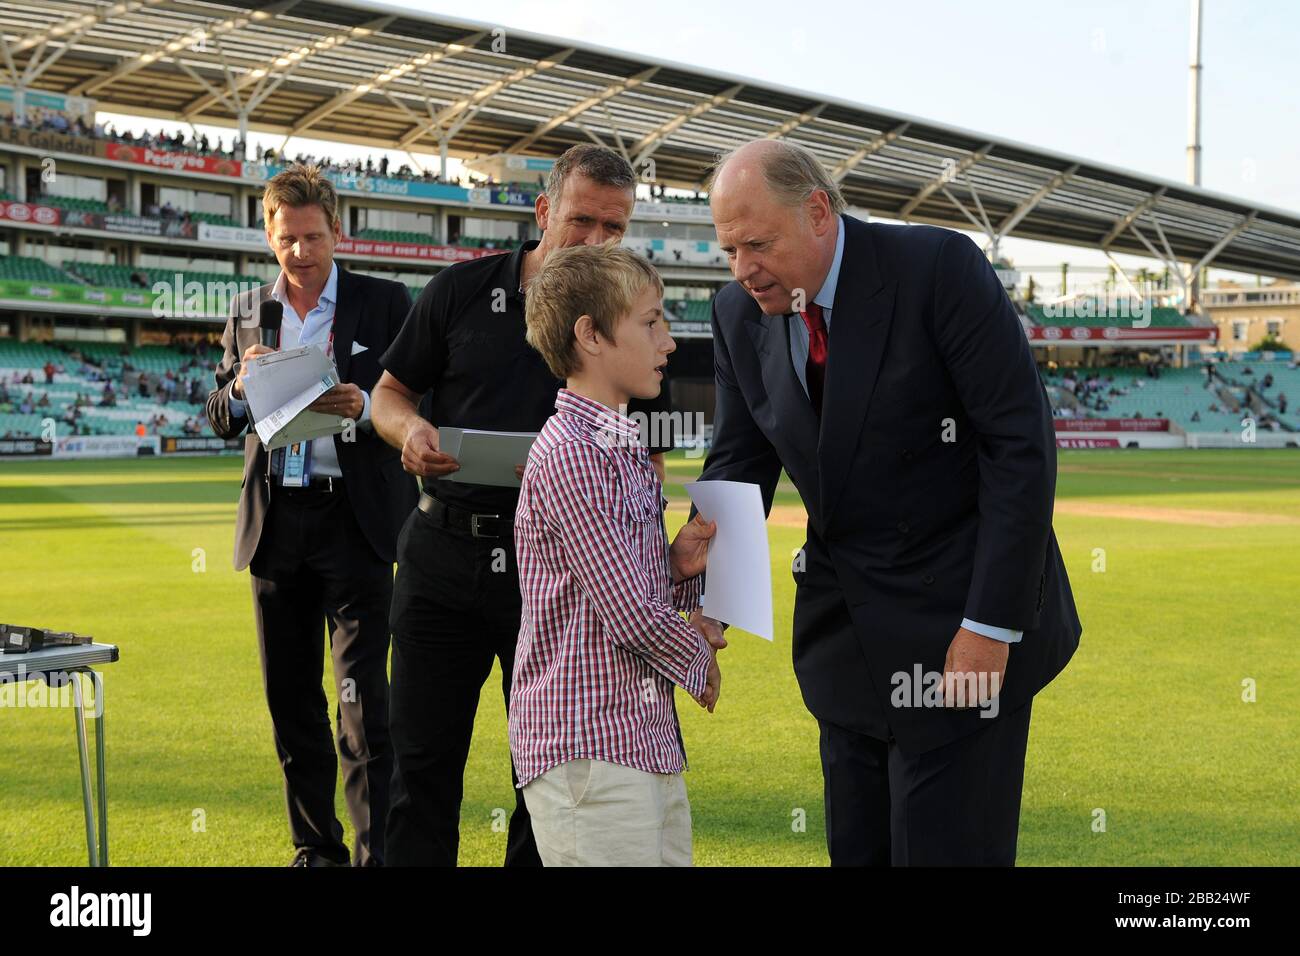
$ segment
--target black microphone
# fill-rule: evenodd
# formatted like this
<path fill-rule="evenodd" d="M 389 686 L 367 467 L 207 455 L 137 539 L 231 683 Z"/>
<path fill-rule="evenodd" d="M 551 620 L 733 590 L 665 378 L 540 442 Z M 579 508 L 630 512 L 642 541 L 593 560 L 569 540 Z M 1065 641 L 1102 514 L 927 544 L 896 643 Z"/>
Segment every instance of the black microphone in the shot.
<path fill-rule="evenodd" d="M 260 330 L 260 338 L 261 344 L 274 349 L 278 347 L 280 330 L 283 317 L 283 304 L 274 299 L 268 298 L 260 304 L 258 324 Z"/>

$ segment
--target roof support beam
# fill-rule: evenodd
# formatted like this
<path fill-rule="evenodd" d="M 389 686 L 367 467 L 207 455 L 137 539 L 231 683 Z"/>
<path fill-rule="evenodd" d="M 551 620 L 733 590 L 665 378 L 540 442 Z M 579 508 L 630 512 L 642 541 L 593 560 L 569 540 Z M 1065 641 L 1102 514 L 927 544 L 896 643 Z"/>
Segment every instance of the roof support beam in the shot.
<path fill-rule="evenodd" d="M 653 153 L 666 138 L 691 119 L 699 116 L 732 99 L 744 88 L 744 84 L 736 84 L 717 94 L 693 105 L 649 132 L 628 151 L 636 156 L 632 164 L 634 168 L 641 166 Z"/>
<path fill-rule="evenodd" d="M 819 116 L 826 109 L 826 104 L 822 103 L 811 109 L 795 116 L 765 134 L 763 139 L 771 139 L 782 138 L 800 126 L 811 121 Z"/>
<path fill-rule="evenodd" d="M 834 182 L 839 183 L 866 158 L 898 139 L 910 127 L 910 122 L 905 122 L 889 131 L 880 134 L 844 159 L 831 170 L 830 175 Z"/>
<path fill-rule="evenodd" d="M 36 46 L 43 46 L 50 41 L 56 41 L 69 34 L 80 35 L 96 24 L 121 17 L 146 7 L 157 5 L 165 0 L 129 0 L 129 2 L 121 2 L 97 12 L 69 18 L 46 29 L 26 36 L 18 40 L 12 48 L 13 54 L 20 54 Z"/>
<path fill-rule="evenodd" d="M 259 105 L 299 66 L 312 56 L 340 46 L 352 39 L 367 37 L 382 30 L 397 17 L 391 15 L 378 18 L 344 31 L 329 34 L 318 38 L 310 43 L 282 53 L 272 61 L 272 66 L 280 68 L 280 72 L 275 81 L 267 85 L 275 71 L 271 68 L 260 67 L 241 74 L 235 82 L 235 89 L 241 92 L 248 86 L 257 84 L 246 100 L 247 109 L 251 111 Z M 184 105 L 180 111 L 182 117 L 188 118 L 201 113 L 220 100 L 209 92 Z"/>
<path fill-rule="evenodd" d="M 532 131 L 513 143 L 504 151 L 510 153 L 518 152 L 527 149 L 539 139 L 590 109 L 605 102 L 618 94 L 637 87 L 651 79 L 658 71 L 660 67 L 654 67 L 610 85 L 593 95 L 534 127 Z"/>
<path fill-rule="evenodd" d="M 1079 164 L 1074 164 L 1059 173 L 1019 204 L 998 226 L 996 232 L 998 239 L 1004 238 L 1013 229 L 1035 208 L 1054 191 L 1059 188 L 1072 177 L 1079 168 Z"/>
<path fill-rule="evenodd" d="M 435 132 L 438 127 L 472 107 L 476 110 L 494 96 L 516 83 L 561 64 L 575 52 L 575 48 L 567 48 L 550 57 L 514 71 L 508 75 L 488 84 L 466 97 L 454 102 L 434 116 L 431 123 L 418 123 L 399 138 L 396 145 L 401 149 L 406 149 L 427 132 Z"/>
<path fill-rule="evenodd" d="M 1190 270 L 1193 276 L 1197 275 L 1203 268 L 1210 264 L 1217 255 L 1234 239 L 1253 223 L 1257 216 L 1257 212 L 1253 211 L 1243 217 L 1238 223 L 1228 230 Z"/>
<path fill-rule="evenodd" d="M 980 161 L 993 149 L 991 142 L 978 150 L 969 154 L 951 166 L 945 166 L 943 172 L 924 186 L 900 211 L 900 218 L 907 220 L 913 211 L 932 195 L 964 172 L 971 166 Z"/>
<path fill-rule="evenodd" d="M 1155 206 L 1165 192 L 1165 187 L 1160 187 L 1154 192 L 1117 221 L 1099 244 L 1100 248 L 1105 250 L 1126 230 L 1142 215 Z"/>
<path fill-rule="evenodd" d="M 173 56 L 183 50 L 207 39 L 239 30 L 251 23 L 265 22 L 285 12 L 297 4 L 297 0 L 282 0 L 263 9 L 251 11 L 246 15 L 228 18 L 205 27 L 197 27 L 176 36 L 161 47 L 144 52 L 124 61 L 108 73 L 84 80 L 68 91 L 68 95 L 86 96 L 110 85 L 117 80 L 136 72 L 161 59 Z"/>
<path fill-rule="evenodd" d="M 487 31 L 480 31 L 446 45 L 439 50 L 426 52 L 391 66 L 351 89 L 340 93 L 296 119 L 281 143 L 280 150 L 294 136 L 312 127 L 322 119 L 373 91 L 409 73 L 470 49 L 480 40 L 487 35 Z"/>

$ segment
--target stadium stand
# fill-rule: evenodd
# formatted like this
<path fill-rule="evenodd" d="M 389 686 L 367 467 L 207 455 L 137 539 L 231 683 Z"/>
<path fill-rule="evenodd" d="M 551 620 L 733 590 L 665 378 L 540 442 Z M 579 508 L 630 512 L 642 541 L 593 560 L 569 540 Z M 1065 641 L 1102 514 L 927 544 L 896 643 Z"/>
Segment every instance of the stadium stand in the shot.
<path fill-rule="evenodd" d="M 0 260 L 0 280 L 71 284 L 77 281 L 63 270 L 53 266 L 38 258 L 18 256 L 2 256 Z"/>
<path fill-rule="evenodd" d="M 1293 359 L 1290 363 L 1280 361 L 1266 362 L 1220 362 L 1215 367 L 1215 376 L 1227 383 L 1243 401 L 1252 401 L 1251 395 L 1255 396 L 1252 405 L 1260 412 L 1276 418 L 1286 431 L 1300 431 L 1300 409 L 1296 406 L 1300 397 L 1300 368 Z"/>
<path fill-rule="evenodd" d="M 207 433 L 204 405 L 218 346 L 177 347 L 148 345 L 124 351 L 123 345 L 104 343 L 49 343 L 0 340 L 0 437 L 39 437 L 47 419 L 55 420 L 58 434 L 131 435 L 142 425 L 147 434 L 182 436 Z"/>
<path fill-rule="evenodd" d="M 88 212 L 109 213 L 113 211 L 106 202 L 96 200 L 43 194 L 35 197 L 29 197 L 29 202 L 72 211 Z"/>
<path fill-rule="evenodd" d="M 1198 368 L 1178 369 L 1161 367 L 1158 378 L 1149 377 L 1143 369 L 1066 369 L 1043 376 L 1056 413 L 1064 412 L 1068 408 L 1076 417 L 1095 418 L 1165 418 L 1187 431 L 1236 431 L 1240 429 L 1241 415 L 1231 410 L 1216 389 L 1208 387 L 1205 372 Z M 1078 404 L 1077 408 L 1061 397 L 1062 392 L 1074 397 Z"/>
<path fill-rule="evenodd" d="M 413 231 L 393 230 L 372 228 L 359 230 L 353 238 L 390 242 L 397 242 L 430 245 L 439 244 L 437 239 L 432 235 Z"/>
<path fill-rule="evenodd" d="M 149 288 L 156 282 L 171 282 L 179 270 L 166 268 L 105 264 L 65 261 L 62 265 L 67 272 L 92 285 L 113 288 Z M 265 280 L 256 276 L 213 272 L 197 270 L 181 271 L 185 281 L 213 282 L 222 283 L 231 281 L 261 285 Z M 132 275 L 142 275 L 148 281 L 143 285 L 132 280 Z"/>

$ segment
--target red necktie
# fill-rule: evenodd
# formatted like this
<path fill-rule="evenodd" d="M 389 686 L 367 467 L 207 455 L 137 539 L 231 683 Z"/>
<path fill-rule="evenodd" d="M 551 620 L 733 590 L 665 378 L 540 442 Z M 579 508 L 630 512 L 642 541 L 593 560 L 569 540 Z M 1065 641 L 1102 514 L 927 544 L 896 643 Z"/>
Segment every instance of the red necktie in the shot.
<path fill-rule="evenodd" d="M 822 307 L 814 302 L 809 304 L 807 310 L 799 313 L 809 331 L 809 352 L 806 367 L 806 379 L 808 394 L 815 410 L 820 415 L 822 405 L 828 349 L 828 336 L 822 313 Z"/>

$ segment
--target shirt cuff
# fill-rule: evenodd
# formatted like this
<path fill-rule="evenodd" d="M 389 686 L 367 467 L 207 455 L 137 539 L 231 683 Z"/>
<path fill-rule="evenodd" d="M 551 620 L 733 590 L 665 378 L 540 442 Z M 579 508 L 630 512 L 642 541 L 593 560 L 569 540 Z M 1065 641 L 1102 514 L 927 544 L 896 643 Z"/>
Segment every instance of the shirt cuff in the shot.
<path fill-rule="evenodd" d="M 700 606 L 700 600 L 702 589 L 702 575 L 697 575 L 673 585 L 672 592 L 673 607 L 680 611 L 692 612 Z"/>
<path fill-rule="evenodd" d="M 369 426 L 371 421 L 371 397 L 368 391 L 362 390 L 363 398 L 363 410 L 361 415 L 356 424 L 359 426 Z"/>
<path fill-rule="evenodd" d="M 232 418 L 241 418 L 247 416 L 247 406 L 245 401 L 234 396 L 233 391 L 234 386 L 232 381 L 229 399 L 229 413 Z"/>
<path fill-rule="evenodd" d="M 1017 643 L 1021 641 L 1023 635 L 1023 631 L 999 627 L 977 623 L 967 618 L 962 620 L 961 627 L 988 638 L 1008 643 Z"/>

